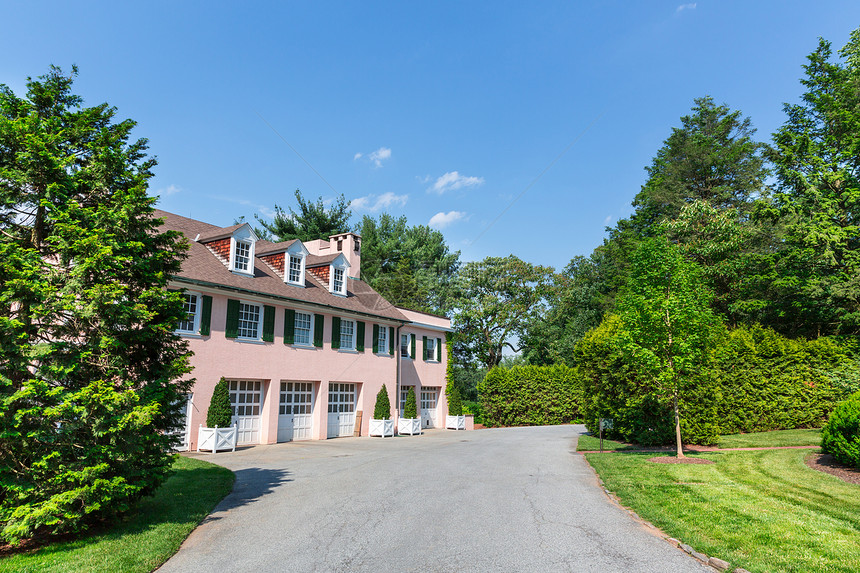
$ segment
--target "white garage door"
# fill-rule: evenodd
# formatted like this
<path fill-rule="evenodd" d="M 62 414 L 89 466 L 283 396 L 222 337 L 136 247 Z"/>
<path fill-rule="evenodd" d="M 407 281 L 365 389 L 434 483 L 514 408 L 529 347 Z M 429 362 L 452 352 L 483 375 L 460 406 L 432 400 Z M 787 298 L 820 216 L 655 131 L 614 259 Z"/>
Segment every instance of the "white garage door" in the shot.
<path fill-rule="evenodd" d="M 328 419 L 327 438 L 353 436 L 355 421 L 355 384 L 333 383 L 329 383 L 328 410 Z"/>
<path fill-rule="evenodd" d="M 421 393 L 421 412 L 422 428 L 432 428 L 436 427 L 437 406 L 438 392 L 438 388 L 422 388 Z"/>
<path fill-rule="evenodd" d="M 262 382 L 258 380 L 230 380 L 229 385 L 229 393 L 233 414 L 232 423 L 238 425 L 237 444 L 241 445 L 260 444 L 260 437 L 261 419 L 260 415 L 262 400 Z"/>
<path fill-rule="evenodd" d="M 311 439 L 313 400 L 313 382 L 280 382 L 280 396 L 278 430 L 278 442 L 285 442 L 293 440 Z"/>

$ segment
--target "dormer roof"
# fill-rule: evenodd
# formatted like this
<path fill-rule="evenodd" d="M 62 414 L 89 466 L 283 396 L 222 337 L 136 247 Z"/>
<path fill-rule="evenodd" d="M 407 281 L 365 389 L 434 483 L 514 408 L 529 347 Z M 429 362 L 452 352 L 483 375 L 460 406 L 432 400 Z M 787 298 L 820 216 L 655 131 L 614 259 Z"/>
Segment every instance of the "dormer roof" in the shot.
<path fill-rule="evenodd" d="M 248 227 L 248 230 L 255 241 L 258 241 L 259 239 L 251 226 L 246 222 L 227 227 L 217 228 L 217 227 L 206 233 L 200 233 L 196 241 L 203 243 L 209 242 L 228 237 L 233 236 L 235 232 L 244 227 Z"/>
<path fill-rule="evenodd" d="M 293 239 L 293 240 L 275 243 L 272 243 L 268 241 L 258 241 L 256 251 L 257 256 L 272 254 L 289 251 L 293 253 L 297 242 L 306 255 L 309 253 L 299 239 Z"/>
<path fill-rule="evenodd" d="M 306 264 L 308 268 L 331 265 L 332 264 L 343 267 L 350 267 L 349 263 L 342 253 L 332 253 L 332 254 L 320 256 L 313 255 L 309 255 Z"/>

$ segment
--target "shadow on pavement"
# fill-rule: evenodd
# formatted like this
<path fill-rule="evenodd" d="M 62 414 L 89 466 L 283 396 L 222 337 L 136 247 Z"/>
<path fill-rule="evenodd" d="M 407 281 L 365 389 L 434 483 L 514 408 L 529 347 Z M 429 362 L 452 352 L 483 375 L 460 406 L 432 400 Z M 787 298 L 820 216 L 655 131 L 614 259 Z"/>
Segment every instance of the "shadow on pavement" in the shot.
<path fill-rule="evenodd" d="M 236 479 L 232 492 L 220 502 L 213 512 L 205 519 L 203 523 L 220 519 L 217 514 L 252 503 L 270 493 L 279 485 L 293 480 L 289 478 L 290 472 L 280 469 L 247 468 L 235 471 Z"/>

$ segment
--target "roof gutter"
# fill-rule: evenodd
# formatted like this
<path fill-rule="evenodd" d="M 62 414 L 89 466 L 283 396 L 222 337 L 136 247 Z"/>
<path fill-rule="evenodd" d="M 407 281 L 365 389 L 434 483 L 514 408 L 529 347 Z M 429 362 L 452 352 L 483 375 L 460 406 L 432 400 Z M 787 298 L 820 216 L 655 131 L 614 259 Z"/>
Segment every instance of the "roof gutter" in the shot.
<path fill-rule="evenodd" d="M 225 290 L 233 292 L 248 294 L 283 302 L 290 302 L 295 303 L 328 309 L 339 312 L 344 312 L 360 316 L 383 319 L 399 323 L 404 326 L 412 321 L 405 320 L 348 309 L 322 303 L 318 303 L 255 291 L 226 285 L 182 277 L 172 276 L 171 280 L 199 286 L 204 286 L 219 290 Z"/>

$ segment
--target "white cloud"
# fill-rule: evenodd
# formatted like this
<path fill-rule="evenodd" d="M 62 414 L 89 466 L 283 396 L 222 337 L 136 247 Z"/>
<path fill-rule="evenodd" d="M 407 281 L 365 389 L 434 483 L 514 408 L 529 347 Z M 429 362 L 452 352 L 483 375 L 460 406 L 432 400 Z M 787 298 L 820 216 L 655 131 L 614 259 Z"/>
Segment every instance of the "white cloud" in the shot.
<path fill-rule="evenodd" d="M 466 213 L 458 211 L 451 211 L 447 213 L 440 212 L 432 217 L 429 222 L 429 226 L 437 229 L 441 229 L 446 227 L 457 221 L 464 220 L 466 217 Z"/>
<path fill-rule="evenodd" d="M 350 207 L 356 210 L 364 210 L 372 212 L 376 212 L 390 207 L 394 205 L 404 206 L 408 199 L 408 195 L 397 195 L 391 192 L 387 192 L 378 196 L 372 194 L 354 199 L 350 203 Z"/>
<path fill-rule="evenodd" d="M 164 197 L 172 195 L 181 192 L 182 188 L 172 184 L 167 187 L 160 189 L 155 193 L 162 197 Z"/>
<path fill-rule="evenodd" d="M 354 155 L 354 160 L 356 160 L 362 157 L 363 155 L 363 154 L 359 152 Z"/>
<path fill-rule="evenodd" d="M 679 5 L 676 9 L 676 12 L 680 12 L 684 10 L 694 10 L 698 4 L 694 3 L 685 3 L 687 4 L 683 4 Z"/>
<path fill-rule="evenodd" d="M 485 181 L 483 177 L 467 176 L 460 175 L 457 171 L 452 171 L 438 177 L 432 187 L 428 190 L 439 194 L 458 189 L 468 187 L 473 187 L 482 185 Z"/>
<path fill-rule="evenodd" d="M 606 216 L 603 222 L 604 225 L 608 225 L 612 220 L 614 218 L 610 215 Z"/>
<path fill-rule="evenodd" d="M 374 163 L 376 167 L 382 167 L 382 161 L 386 160 L 390 158 L 392 153 L 390 148 L 380 147 L 378 150 L 374 151 L 367 156 Z"/>

